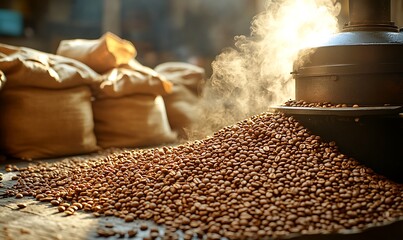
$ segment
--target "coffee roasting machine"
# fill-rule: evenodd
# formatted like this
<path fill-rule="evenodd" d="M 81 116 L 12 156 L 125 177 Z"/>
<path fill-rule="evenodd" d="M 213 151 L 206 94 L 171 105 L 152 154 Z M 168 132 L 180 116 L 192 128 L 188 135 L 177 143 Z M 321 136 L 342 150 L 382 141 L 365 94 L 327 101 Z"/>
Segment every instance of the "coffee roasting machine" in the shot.
<path fill-rule="evenodd" d="M 316 107 L 282 106 L 275 107 L 276 110 L 295 117 L 313 133 L 329 141 L 336 141 L 341 151 L 356 159 L 365 165 L 393 180 L 402 183 L 403 179 L 403 34 L 403 28 L 399 29 L 391 20 L 391 0 L 349 0 L 349 21 L 340 32 L 322 45 L 316 47 L 302 63 L 295 63 L 292 74 L 295 81 L 296 101 L 301 100 L 308 102 L 317 103 L 329 102 L 333 104 L 345 104 L 350 107 Z"/>

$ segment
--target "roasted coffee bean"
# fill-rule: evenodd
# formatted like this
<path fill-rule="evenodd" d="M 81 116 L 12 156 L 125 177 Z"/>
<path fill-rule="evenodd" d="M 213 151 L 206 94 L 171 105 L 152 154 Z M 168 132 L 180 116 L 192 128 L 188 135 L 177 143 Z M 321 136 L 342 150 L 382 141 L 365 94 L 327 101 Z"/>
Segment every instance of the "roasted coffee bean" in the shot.
<path fill-rule="evenodd" d="M 66 208 L 65 206 L 60 206 L 62 205 L 58 206 L 58 210 L 59 212 L 63 212 L 67 209 Z"/>
<path fill-rule="evenodd" d="M 135 218 L 133 215 L 126 215 L 124 218 L 125 222 L 133 222 Z"/>
<path fill-rule="evenodd" d="M 74 206 L 78 209 L 76 210 L 79 210 L 83 208 L 83 205 L 80 203 L 76 202 L 71 205 Z"/>
<path fill-rule="evenodd" d="M 148 225 L 144 223 L 140 225 L 140 230 L 144 231 L 148 229 Z"/>
<path fill-rule="evenodd" d="M 16 205 L 18 206 L 17 207 L 21 209 L 24 208 L 26 208 L 26 204 L 20 203 Z"/>
<path fill-rule="evenodd" d="M 117 234 L 116 233 L 113 229 L 108 229 L 100 228 L 96 230 L 98 231 L 97 232 L 98 236 L 103 237 L 107 237 L 105 238 L 111 237 Z"/>
<path fill-rule="evenodd" d="M 60 205 L 60 202 L 57 200 L 54 199 L 49 202 L 54 206 L 56 206 Z"/>
<path fill-rule="evenodd" d="M 15 195 L 15 199 L 16 198 L 18 199 L 23 198 L 23 194 L 21 193 L 19 193 Z"/>
<path fill-rule="evenodd" d="M 129 237 L 130 238 L 135 237 L 137 234 L 137 230 L 136 229 L 132 229 L 127 232 Z"/>
<path fill-rule="evenodd" d="M 66 202 L 64 202 L 59 205 L 66 208 L 70 207 L 70 204 Z"/>
<path fill-rule="evenodd" d="M 67 215 L 71 215 L 75 214 L 75 211 L 71 209 L 68 209 L 63 212 Z"/>
<path fill-rule="evenodd" d="M 46 196 L 42 194 L 38 194 L 35 196 L 36 200 L 39 200 L 45 197 Z"/>

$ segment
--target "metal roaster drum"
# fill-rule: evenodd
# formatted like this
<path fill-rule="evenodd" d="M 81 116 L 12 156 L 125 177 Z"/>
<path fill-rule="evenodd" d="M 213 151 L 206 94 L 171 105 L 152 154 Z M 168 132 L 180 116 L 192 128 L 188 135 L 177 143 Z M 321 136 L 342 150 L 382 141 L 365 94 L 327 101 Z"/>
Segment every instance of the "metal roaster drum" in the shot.
<path fill-rule="evenodd" d="M 342 31 L 323 44 L 307 51 L 311 52 L 300 61 L 295 62 L 292 74 L 295 80 L 296 100 L 303 100 L 307 102 L 327 102 L 338 104 L 358 105 L 360 107 L 326 108 L 290 107 L 279 106 L 274 108 L 280 111 L 293 116 L 314 133 L 327 140 L 335 140 L 342 151 L 381 174 L 398 182 L 403 182 L 403 81 L 403 29 L 399 29 L 390 19 L 390 0 L 349 0 L 349 21 L 344 27 Z"/>

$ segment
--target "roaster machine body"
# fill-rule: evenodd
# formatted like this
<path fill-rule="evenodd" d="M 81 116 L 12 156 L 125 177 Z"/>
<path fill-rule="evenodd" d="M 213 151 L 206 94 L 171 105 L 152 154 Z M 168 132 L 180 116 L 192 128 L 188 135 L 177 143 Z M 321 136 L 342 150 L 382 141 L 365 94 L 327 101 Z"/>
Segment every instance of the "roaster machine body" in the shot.
<path fill-rule="evenodd" d="M 336 141 L 341 151 L 353 157 L 365 165 L 393 180 L 402 183 L 403 178 L 403 28 L 399 29 L 391 20 L 391 13 L 390 0 L 349 0 L 349 21 L 340 33 L 336 34 L 327 42 L 314 48 L 301 51 L 301 57 L 295 62 L 292 74 L 295 80 L 296 100 L 303 100 L 307 102 L 329 102 L 335 104 L 346 104 L 351 107 L 333 108 L 288 107 L 284 106 L 275 107 L 280 111 L 293 116 L 314 133 L 329 141 Z"/>

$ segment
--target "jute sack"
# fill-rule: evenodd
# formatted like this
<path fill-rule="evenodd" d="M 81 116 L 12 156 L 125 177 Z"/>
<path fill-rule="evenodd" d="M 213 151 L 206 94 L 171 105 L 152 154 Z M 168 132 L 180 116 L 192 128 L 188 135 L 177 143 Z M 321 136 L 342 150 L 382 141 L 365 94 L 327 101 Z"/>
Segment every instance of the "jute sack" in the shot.
<path fill-rule="evenodd" d="M 188 63 L 176 62 L 169 62 L 158 65 L 153 69 L 160 74 L 173 84 L 172 90 L 172 94 L 163 95 L 164 99 L 169 122 L 172 129 L 182 134 L 184 129 L 188 128 L 198 117 L 197 111 L 199 99 L 205 79 L 205 73 L 204 69 Z"/>
<path fill-rule="evenodd" d="M 116 98 L 136 94 L 141 94 L 164 95 L 172 92 L 172 83 L 168 81 L 151 69 L 140 65 L 122 65 L 119 67 L 111 70 L 105 74 L 103 74 L 100 78 L 99 84 L 96 84 L 94 90 L 94 94 L 97 99 L 102 98 Z"/>
<path fill-rule="evenodd" d="M 131 42 L 120 38 L 112 33 L 106 32 L 101 38 L 93 40 L 84 39 L 64 40 L 60 43 L 57 50 L 57 54 L 77 60 L 87 65 L 97 72 L 100 73 L 104 73 L 123 64 L 128 64 L 130 60 L 136 56 L 136 50 L 134 46 Z"/>
<path fill-rule="evenodd" d="M 3 72 L 7 80 L 0 92 L 0 149 L 6 155 L 17 158 L 30 159 L 48 158 L 87 153 L 98 150 L 95 137 L 91 101 L 92 96 L 89 85 L 94 83 L 99 76 L 87 66 L 75 60 L 41 52 L 31 49 L 0 44 L 0 68 Z"/>
<path fill-rule="evenodd" d="M 0 130 L 1 134 L 0 145 L 3 150 L 7 155 L 23 159 L 36 159 L 56 157 L 87 153 L 97 150 L 96 139 L 93 130 L 94 126 L 92 113 L 91 100 L 91 93 L 88 87 L 84 86 L 60 90 L 33 88 L 20 88 L 5 90 L 0 93 L 0 112 L 2 113 L 0 119 Z"/>
<path fill-rule="evenodd" d="M 117 147 L 127 147 L 131 148 L 138 147 L 156 146 L 157 145 L 171 143 L 176 140 L 176 135 L 171 130 L 168 122 L 162 97 L 160 96 L 136 94 L 134 95 L 116 98 L 107 98 L 99 99 L 93 102 L 93 108 L 95 120 L 95 131 L 98 143 L 102 148 Z"/>
<path fill-rule="evenodd" d="M 90 85 L 99 78 L 97 73 L 96 73 L 86 65 L 73 59 L 42 52 L 33 49 L 22 47 L 17 47 L 0 43 L 0 68 L 6 76 L 7 82 L 7 88 L 24 87 L 36 87 L 50 89 L 62 89 L 85 85 Z"/>
<path fill-rule="evenodd" d="M 127 66 L 114 69 L 101 77 L 102 79 L 94 91 L 95 100 L 93 102 L 93 107 L 95 126 L 95 132 L 99 146 L 104 148 L 115 147 L 145 147 L 171 143 L 176 140 L 176 134 L 171 131 L 168 121 L 163 100 L 160 95 L 169 93 L 171 88 L 170 83 L 160 78 L 156 72 L 143 66 Z"/>

